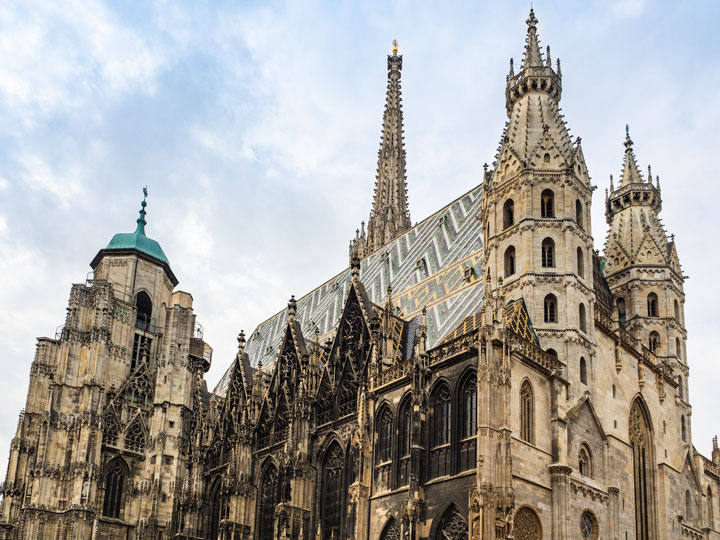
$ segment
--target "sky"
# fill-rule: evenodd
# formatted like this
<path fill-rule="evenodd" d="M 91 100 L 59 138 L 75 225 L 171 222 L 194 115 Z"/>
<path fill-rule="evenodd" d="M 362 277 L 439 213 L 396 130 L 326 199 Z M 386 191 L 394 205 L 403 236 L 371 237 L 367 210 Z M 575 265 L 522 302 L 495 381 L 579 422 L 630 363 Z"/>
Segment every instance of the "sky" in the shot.
<path fill-rule="evenodd" d="M 147 234 L 160 242 L 183 289 L 193 294 L 195 311 L 215 354 L 207 379 L 212 388 L 237 351 L 235 338 L 284 308 L 291 294 L 301 296 L 347 266 L 347 242 L 370 211 L 386 84 L 386 57 L 395 38 L 404 57 L 402 75 L 410 213 L 415 223 L 481 182 L 483 163 L 492 163 L 505 120 L 504 92 L 510 57 L 522 58 L 529 2 L 384 1 L 166 1 L 37 0 L 3 2 L 0 9 L 0 364 L 0 456 L 6 456 L 24 403 L 36 336 L 53 336 L 64 319 L 71 284 L 85 282 L 93 256 L 118 232 L 133 232 L 144 185 L 149 187 Z M 610 174 L 620 175 L 625 127 L 628 123 L 640 166 L 661 176 L 664 225 L 674 234 L 684 271 L 693 437 L 697 449 L 709 456 L 712 436 L 720 430 L 713 415 L 720 372 L 716 359 L 720 294 L 715 278 L 720 262 L 714 233 L 720 190 L 715 162 L 720 148 L 720 70 L 719 3 L 628 0 L 572 2 L 534 0 L 540 39 L 563 64 L 562 108 L 573 136 L 580 136 L 594 186 L 593 231 L 596 248 L 602 250 L 606 229 L 603 205 Z"/>

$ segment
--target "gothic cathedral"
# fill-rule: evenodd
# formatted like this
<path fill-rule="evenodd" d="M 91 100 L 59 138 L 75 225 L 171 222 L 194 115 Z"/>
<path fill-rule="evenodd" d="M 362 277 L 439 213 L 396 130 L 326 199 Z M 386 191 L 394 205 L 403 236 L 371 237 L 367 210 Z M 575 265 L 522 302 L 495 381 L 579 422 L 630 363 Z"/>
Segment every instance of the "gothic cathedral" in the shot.
<path fill-rule="evenodd" d="M 602 257 L 594 248 L 590 210 L 593 191 L 579 138 L 571 138 L 561 113 L 562 73 L 539 44 L 535 14 L 530 10 L 523 58 L 516 71 L 512 59 L 506 81 L 507 120 L 492 167 L 487 165 L 481 183 L 413 226 L 408 209 L 401 89 L 402 58 L 396 44 L 387 60 L 388 86 L 371 215 L 349 242 L 349 267 L 275 314 L 248 335 L 239 332 L 237 354 L 216 388 L 209 392 L 204 377 L 212 362 L 212 349 L 204 340 L 190 294 L 176 289 L 178 282 L 160 245 L 146 235 L 146 200 L 142 204 L 135 232 L 116 234 L 91 262 L 93 278 L 72 287 L 64 325 L 53 338 L 39 338 L 31 368 L 28 396 L 12 443 L 0 510 L 0 538 L 8 540 L 419 540 L 720 539 L 720 450 L 715 440 L 711 459 L 699 454 L 692 445 L 682 270 L 673 236 L 668 236 L 659 218 L 662 202 L 659 178 L 640 172 L 628 129 L 621 173 L 604 197 L 609 230 Z"/>

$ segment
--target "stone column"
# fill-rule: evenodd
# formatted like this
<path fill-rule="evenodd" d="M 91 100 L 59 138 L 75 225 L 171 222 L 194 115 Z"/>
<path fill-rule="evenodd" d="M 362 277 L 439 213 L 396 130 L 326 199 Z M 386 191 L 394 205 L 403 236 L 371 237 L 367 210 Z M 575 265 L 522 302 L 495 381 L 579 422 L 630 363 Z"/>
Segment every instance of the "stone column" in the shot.
<path fill-rule="evenodd" d="M 552 540 L 569 540 L 568 531 L 568 514 L 569 492 L 569 477 L 572 471 L 572 468 L 562 465 L 550 465 L 552 497 Z"/>

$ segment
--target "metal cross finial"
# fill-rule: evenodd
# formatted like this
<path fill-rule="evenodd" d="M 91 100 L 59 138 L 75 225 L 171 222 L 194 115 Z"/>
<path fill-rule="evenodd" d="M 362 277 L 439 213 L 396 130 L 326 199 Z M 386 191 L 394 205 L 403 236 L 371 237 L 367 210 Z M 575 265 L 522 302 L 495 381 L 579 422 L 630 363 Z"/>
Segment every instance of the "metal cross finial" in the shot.
<path fill-rule="evenodd" d="M 143 191 L 144 199 L 146 200 L 148 196 L 148 191 L 147 186 L 145 186 L 143 187 Z"/>

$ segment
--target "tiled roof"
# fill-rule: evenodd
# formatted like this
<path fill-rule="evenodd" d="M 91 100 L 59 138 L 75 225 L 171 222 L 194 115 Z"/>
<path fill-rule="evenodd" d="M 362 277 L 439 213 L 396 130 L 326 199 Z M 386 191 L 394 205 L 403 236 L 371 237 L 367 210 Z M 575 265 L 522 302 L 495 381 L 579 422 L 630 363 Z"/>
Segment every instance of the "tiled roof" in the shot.
<path fill-rule="evenodd" d="M 362 261 L 360 277 L 371 301 L 377 305 L 382 305 L 388 286 L 392 285 L 394 304 L 399 307 L 401 317 L 406 320 L 414 319 L 425 305 L 427 309 L 428 346 L 432 347 L 469 315 L 477 310 L 482 303 L 483 293 L 481 274 L 482 250 L 480 211 L 482 187 L 477 186 Z M 347 268 L 298 300 L 296 318 L 306 338 L 310 340 L 317 326 L 320 336 L 329 333 L 337 324 L 343 308 L 351 278 L 351 271 Z M 245 347 L 253 366 L 261 360 L 266 367 L 275 361 L 286 324 L 287 315 L 284 309 L 260 324 L 250 336 Z M 216 393 L 223 394 L 229 377 L 229 368 L 215 388 Z"/>

